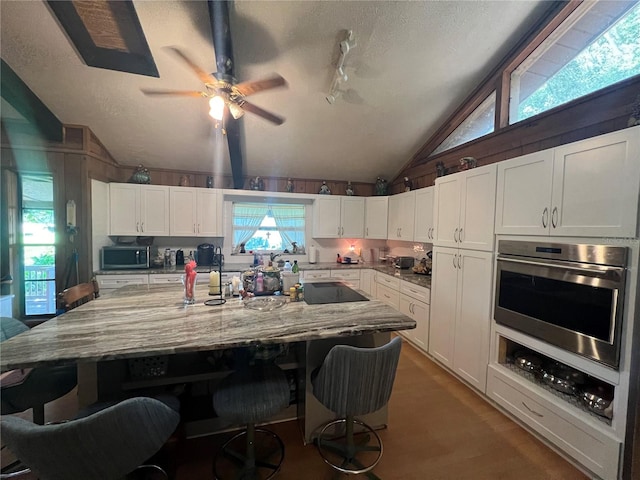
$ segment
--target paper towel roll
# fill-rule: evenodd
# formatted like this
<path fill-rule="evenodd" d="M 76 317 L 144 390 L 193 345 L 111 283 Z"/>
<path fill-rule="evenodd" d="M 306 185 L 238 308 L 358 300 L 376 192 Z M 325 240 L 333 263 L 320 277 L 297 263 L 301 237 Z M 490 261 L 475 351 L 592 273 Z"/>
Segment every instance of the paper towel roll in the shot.
<path fill-rule="evenodd" d="M 308 260 L 310 264 L 315 264 L 317 261 L 317 251 L 316 247 L 313 245 L 309 247 L 308 254 Z"/>

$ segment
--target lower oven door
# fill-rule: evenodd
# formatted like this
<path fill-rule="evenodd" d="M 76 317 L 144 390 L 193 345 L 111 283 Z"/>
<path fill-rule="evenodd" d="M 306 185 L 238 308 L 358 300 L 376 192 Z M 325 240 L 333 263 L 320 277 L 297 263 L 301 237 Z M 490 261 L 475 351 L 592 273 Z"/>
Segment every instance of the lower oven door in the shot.
<path fill-rule="evenodd" d="M 527 257 L 505 256 L 499 255 L 497 259 L 497 279 L 495 303 L 495 321 L 562 348 L 615 368 L 619 367 L 621 325 L 625 275 L 625 268 L 549 260 L 537 261 Z"/>

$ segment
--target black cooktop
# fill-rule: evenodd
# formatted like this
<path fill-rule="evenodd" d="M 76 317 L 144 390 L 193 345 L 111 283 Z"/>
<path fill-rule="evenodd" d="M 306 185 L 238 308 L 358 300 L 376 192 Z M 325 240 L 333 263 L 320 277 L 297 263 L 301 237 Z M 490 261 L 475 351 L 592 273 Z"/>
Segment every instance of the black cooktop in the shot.
<path fill-rule="evenodd" d="M 338 303 L 364 301 L 370 300 L 349 287 L 343 282 L 338 282 L 332 281 L 330 282 L 304 283 L 304 299 L 306 303 L 311 305 L 316 304 Z"/>

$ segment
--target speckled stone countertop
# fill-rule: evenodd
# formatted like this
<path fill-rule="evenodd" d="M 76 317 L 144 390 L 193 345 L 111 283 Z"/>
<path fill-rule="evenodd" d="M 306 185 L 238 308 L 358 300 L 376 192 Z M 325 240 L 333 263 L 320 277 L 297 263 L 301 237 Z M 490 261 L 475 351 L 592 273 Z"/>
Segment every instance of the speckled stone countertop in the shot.
<path fill-rule="evenodd" d="M 414 274 L 411 269 L 405 269 L 401 270 L 389 265 L 380 263 L 371 264 L 367 263 L 355 264 L 317 263 L 315 264 L 299 264 L 301 271 L 310 270 L 331 270 L 354 269 L 372 269 L 389 275 L 394 276 L 411 283 L 427 288 L 431 288 L 431 276 Z M 173 268 L 160 268 L 129 270 L 100 270 L 93 273 L 103 275 L 134 274 L 169 274 L 184 273 L 183 267 L 175 267 Z M 251 267 L 244 264 L 230 264 L 223 267 L 223 271 L 240 272 Z"/>
<path fill-rule="evenodd" d="M 196 305 L 183 306 L 183 289 L 176 285 L 148 285 L 124 287 L 81 306 L 2 343 L 0 359 L 0 371 L 24 367 L 71 362 L 85 362 L 230 348 L 261 343 L 284 343 L 416 328 L 415 321 L 377 300 L 334 304 L 308 305 L 304 302 L 293 302 L 270 312 L 259 312 L 245 308 L 241 299 L 231 297 L 224 306 L 207 306 L 202 303 L 209 298 L 207 285 L 196 286 Z"/>

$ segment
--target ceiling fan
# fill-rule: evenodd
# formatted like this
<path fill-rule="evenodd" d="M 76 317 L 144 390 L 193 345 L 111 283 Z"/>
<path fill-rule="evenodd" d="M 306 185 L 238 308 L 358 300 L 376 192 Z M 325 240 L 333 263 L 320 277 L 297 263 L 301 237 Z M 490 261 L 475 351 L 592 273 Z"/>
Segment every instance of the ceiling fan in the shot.
<path fill-rule="evenodd" d="M 246 111 L 259 116 L 277 125 L 284 123 L 284 118 L 269 112 L 253 104 L 246 101 L 245 97 L 266 90 L 287 85 L 285 79 L 276 74 L 272 77 L 267 79 L 237 83 L 234 77 L 219 72 L 211 74 L 203 70 L 190 59 L 186 54 L 176 47 L 166 47 L 181 58 L 198 76 L 205 86 L 205 90 L 199 91 L 154 90 L 142 89 L 143 94 L 153 96 L 183 96 L 208 98 L 210 106 L 210 115 L 218 121 L 222 121 L 225 115 L 225 111 L 229 111 L 233 118 L 237 119 L 243 116 Z"/>

